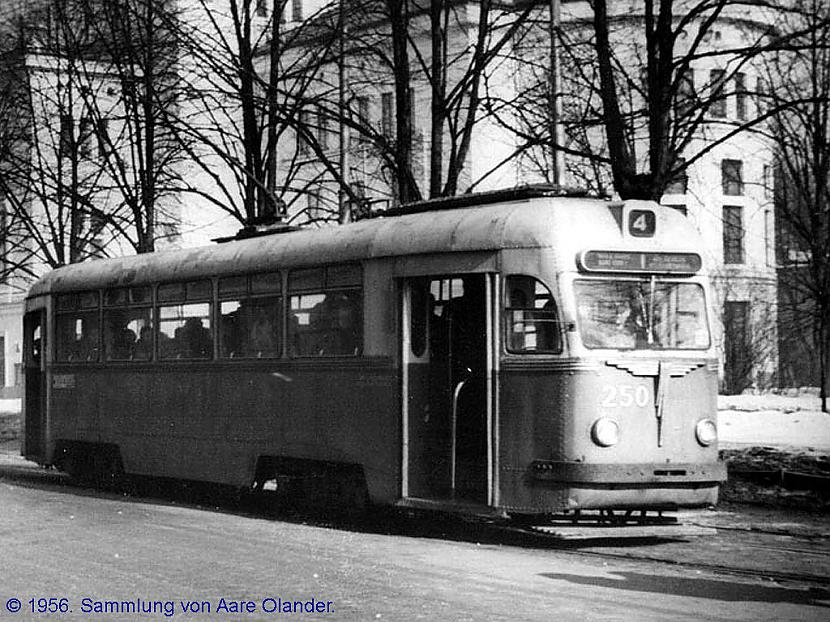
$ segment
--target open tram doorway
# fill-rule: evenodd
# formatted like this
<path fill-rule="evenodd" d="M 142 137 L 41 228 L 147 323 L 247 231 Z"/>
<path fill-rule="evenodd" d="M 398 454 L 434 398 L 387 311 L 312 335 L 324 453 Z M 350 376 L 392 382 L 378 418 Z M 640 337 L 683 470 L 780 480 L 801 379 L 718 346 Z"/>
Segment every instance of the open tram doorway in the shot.
<path fill-rule="evenodd" d="M 27 313 L 24 317 L 24 353 L 23 357 L 25 390 L 24 395 L 24 414 L 25 420 L 24 443 L 21 453 L 28 459 L 39 462 L 45 462 L 46 458 L 46 419 L 45 396 L 46 387 L 45 360 L 45 311 L 39 310 Z"/>
<path fill-rule="evenodd" d="M 491 325 L 492 275 L 465 274 L 442 277 L 424 277 L 405 280 L 403 291 L 403 351 L 404 373 L 403 391 L 404 409 L 404 497 L 470 503 L 489 503 L 491 485 L 489 476 L 491 465 L 490 441 L 492 425 L 490 363 Z"/>

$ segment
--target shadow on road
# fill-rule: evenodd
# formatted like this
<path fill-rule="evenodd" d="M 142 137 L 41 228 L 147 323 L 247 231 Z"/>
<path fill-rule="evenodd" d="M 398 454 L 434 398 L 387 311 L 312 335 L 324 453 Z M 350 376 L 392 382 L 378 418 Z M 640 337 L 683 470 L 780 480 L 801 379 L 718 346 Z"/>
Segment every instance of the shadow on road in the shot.
<path fill-rule="evenodd" d="M 793 589 L 734 582 L 726 580 L 648 575 L 631 572 L 611 572 L 608 574 L 621 578 L 602 577 L 552 573 L 541 573 L 542 577 L 574 584 L 639 592 L 672 595 L 730 602 L 754 602 L 787 603 L 825 607 L 830 608 L 830 590 L 823 588 Z"/>

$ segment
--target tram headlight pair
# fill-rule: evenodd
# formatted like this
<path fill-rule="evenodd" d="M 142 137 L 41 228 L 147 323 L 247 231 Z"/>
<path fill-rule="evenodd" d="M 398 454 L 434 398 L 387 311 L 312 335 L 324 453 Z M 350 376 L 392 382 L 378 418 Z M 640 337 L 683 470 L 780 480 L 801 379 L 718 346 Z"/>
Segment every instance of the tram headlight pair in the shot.
<path fill-rule="evenodd" d="M 618 423 L 613 419 L 606 417 L 601 417 L 594 422 L 591 431 L 591 436 L 594 443 L 602 447 L 610 447 L 619 443 L 619 436 L 620 432 Z"/>
<path fill-rule="evenodd" d="M 717 428 L 716 423 L 711 419 L 707 418 L 699 421 L 696 425 L 695 432 L 698 443 L 704 447 L 713 444 L 717 439 Z"/>

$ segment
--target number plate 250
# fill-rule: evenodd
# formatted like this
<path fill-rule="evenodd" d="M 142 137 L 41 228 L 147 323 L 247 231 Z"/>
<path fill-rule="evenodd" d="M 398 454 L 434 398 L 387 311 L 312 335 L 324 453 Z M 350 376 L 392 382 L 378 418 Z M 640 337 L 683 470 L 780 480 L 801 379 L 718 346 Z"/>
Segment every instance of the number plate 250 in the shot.
<path fill-rule="evenodd" d="M 623 384 L 619 385 L 605 385 L 602 390 L 602 397 L 601 406 L 605 408 L 627 408 L 632 406 L 645 407 L 650 403 L 651 394 L 647 387 L 643 385 L 634 385 Z"/>

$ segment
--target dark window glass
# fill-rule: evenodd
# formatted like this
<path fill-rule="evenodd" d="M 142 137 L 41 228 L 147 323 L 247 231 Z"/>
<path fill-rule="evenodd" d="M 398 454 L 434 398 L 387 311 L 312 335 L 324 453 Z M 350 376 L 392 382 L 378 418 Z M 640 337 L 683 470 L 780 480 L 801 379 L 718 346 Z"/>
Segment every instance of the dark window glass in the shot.
<path fill-rule="evenodd" d="M 358 290 L 342 290 L 338 291 L 294 295 L 290 297 L 288 333 L 290 353 L 294 356 L 356 356 L 362 352 L 362 293 Z"/>
<path fill-rule="evenodd" d="M 694 71 L 689 68 L 677 77 L 678 82 L 677 86 L 676 97 L 675 112 L 678 117 L 685 117 L 696 108 L 697 102 L 697 96 L 694 83 Z"/>
<path fill-rule="evenodd" d="M 106 291 L 104 294 L 104 306 L 114 306 L 132 304 L 145 304 L 150 302 L 151 298 L 151 291 L 149 287 L 140 287 L 136 288 L 120 288 Z"/>
<path fill-rule="evenodd" d="M 158 286 L 158 300 L 163 302 L 184 300 L 186 296 L 186 289 L 184 283 L 172 283 Z"/>
<path fill-rule="evenodd" d="M 312 268 L 314 269 L 296 270 L 289 273 L 289 290 L 296 290 L 323 289 L 324 285 L 324 270 L 321 268 Z"/>
<path fill-rule="evenodd" d="M 588 348 L 631 349 L 707 349 L 710 343 L 703 288 L 696 283 L 677 283 L 647 280 L 597 280 L 578 280 L 574 284 L 577 306 L 579 331 L 583 344 Z"/>
<path fill-rule="evenodd" d="M 97 309 L 99 302 L 99 297 L 98 292 L 83 292 L 81 293 L 76 293 L 61 295 L 57 297 L 56 306 L 58 312 L 63 311 L 67 311 L 79 309 Z"/>
<path fill-rule="evenodd" d="M 220 302 L 220 357 L 225 358 L 278 358 L 281 353 L 281 297 L 275 297 L 248 298 L 240 300 L 228 300 Z"/>
<path fill-rule="evenodd" d="M 557 353 L 561 351 L 561 343 L 560 324 L 554 299 L 549 289 L 535 278 L 527 276 L 508 276 L 506 283 L 506 314 L 507 330 L 506 341 L 508 351 L 516 353 Z"/>
<path fill-rule="evenodd" d="M 742 207 L 738 206 L 723 206 L 723 242 L 724 262 L 728 264 L 740 264 L 744 263 L 744 252 L 743 243 L 744 233 Z"/>
<path fill-rule="evenodd" d="M 251 276 L 251 291 L 253 294 L 262 293 L 277 293 L 281 292 L 282 286 L 281 273 L 264 273 L 262 274 L 255 274 Z"/>
<path fill-rule="evenodd" d="M 361 281 L 361 273 L 360 266 L 354 265 L 343 265 L 341 266 L 331 266 L 327 268 L 326 275 L 326 283 L 327 287 L 334 287 L 353 286 L 360 285 Z"/>
<path fill-rule="evenodd" d="M 709 113 L 711 117 L 724 118 L 727 116 L 727 101 L 724 92 L 724 88 L 725 70 L 710 70 L 710 100 Z"/>
<path fill-rule="evenodd" d="M 431 299 L 426 282 L 414 282 L 411 291 L 410 320 L 410 343 L 412 354 L 417 357 L 423 356 L 426 352 L 427 340 L 427 332 L 429 324 L 428 320 L 432 311 L 431 306 Z"/>
<path fill-rule="evenodd" d="M 111 361 L 128 360 L 148 360 L 152 359 L 153 345 L 152 308 L 141 308 L 107 309 L 104 314 L 104 351 L 106 359 Z"/>
<path fill-rule="evenodd" d="M 98 311 L 79 311 L 68 313 L 60 313 L 57 317 L 56 327 L 57 333 L 57 360 L 67 362 L 93 362 L 98 361 L 100 349 L 98 319 Z"/>
<path fill-rule="evenodd" d="M 767 81 L 762 78 L 758 78 L 756 82 L 756 96 L 755 98 L 757 110 L 757 115 L 761 116 L 767 112 L 769 93 L 769 89 Z"/>
<path fill-rule="evenodd" d="M 736 111 L 736 115 L 739 120 L 746 120 L 747 116 L 747 107 L 748 95 L 746 89 L 746 77 L 744 73 L 739 72 L 735 74 Z"/>
<path fill-rule="evenodd" d="M 724 195 L 735 196 L 740 196 L 744 194 L 744 189 L 742 175 L 742 161 L 726 159 L 721 162 L 722 174 L 722 191 Z"/>
<path fill-rule="evenodd" d="M 239 295 L 243 295 L 247 294 L 248 288 L 248 276 L 233 276 L 219 279 L 218 286 L 218 292 L 220 296 Z"/>
<path fill-rule="evenodd" d="M 165 306 L 159 307 L 159 340 L 158 347 L 160 359 L 208 359 L 212 357 L 213 341 L 211 331 L 210 304 L 206 302 Z"/>
<path fill-rule="evenodd" d="M 198 281 L 182 283 L 171 283 L 158 286 L 158 301 L 163 302 L 186 301 L 208 300 L 212 298 L 212 286 L 211 281 Z"/>

